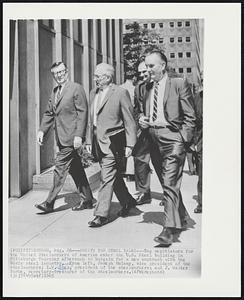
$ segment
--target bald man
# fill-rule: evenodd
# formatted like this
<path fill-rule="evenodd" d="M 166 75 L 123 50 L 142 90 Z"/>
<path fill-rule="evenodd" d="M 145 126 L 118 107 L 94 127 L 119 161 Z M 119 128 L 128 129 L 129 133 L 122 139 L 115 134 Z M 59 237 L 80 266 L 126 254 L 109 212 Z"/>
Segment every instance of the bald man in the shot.
<path fill-rule="evenodd" d="M 102 63 L 95 67 L 94 79 L 97 87 L 90 92 L 90 113 L 89 128 L 87 136 L 87 150 L 92 153 L 95 158 L 99 161 L 101 168 L 101 185 L 98 194 L 98 201 L 94 211 L 95 218 L 87 224 L 91 227 L 99 227 L 108 223 L 109 212 L 111 204 L 112 196 L 114 191 L 122 207 L 122 209 L 117 214 L 122 217 L 126 217 L 129 213 L 130 209 L 136 205 L 136 201 L 130 194 L 123 180 L 121 172 L 121 163 L 124 156 L 129 157 L 136 142 L 136 124 L 133 115 L 133 109 L 128 91 L 114 84 L 113 85 L 114 69 L 110 64 Z"/>
<path fill-rule="evenodd" d="M 133 151 L 135 168 L 135 184 L 137 197 L 136 200 L 138 205 L 146 204 L 151 202 L 150 179 L 150 175 L 151 171 L 150 166 L 150 148 L 148 143 L 148 139 L 146 138 L 147 130 L 142 130 L 138 127 L 137 135 L 138 139 Z M 142 59 L 138 66 L 138 77 L 139 81 L 135 88 L 134 99 L 134 109 L 135 117 L 138 124 L 138 115 L 141 109 L 140 106 L 142 106 L 142 99 L 141 88 L 143 84 L 150 81 L 150 77 L 148 73 L 146 65 L 144 59 L 146 58 L 142 58 Z"/>

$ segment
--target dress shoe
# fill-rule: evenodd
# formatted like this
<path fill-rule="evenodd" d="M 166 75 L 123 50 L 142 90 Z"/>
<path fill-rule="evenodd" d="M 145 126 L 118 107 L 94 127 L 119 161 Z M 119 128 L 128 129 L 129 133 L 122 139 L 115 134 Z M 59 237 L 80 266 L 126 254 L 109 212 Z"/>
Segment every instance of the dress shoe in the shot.
<path fill-rule="evenodd" d="M 50 213 L 54 211 L 53 206 L 54 205 L 45 201 L 44 202 L 40 204 L 36 204 L 35 207 L 46 213 Z"/>
<path fill-rule="evenodd" d="M 91 209 L 93 208 L 93 204 L 92 201 L 87 202 L 89 201 L 85 202 L 82 202 L 79 204 L 73 207 L 72 208 L 73 211 L 78 211 L 86 209 Z"/>
<path fill-rule="evenodd" d="M 146 192 L 148 193 L 144 193 L 140 194 L 136 200 L 137 204 L 136 202 L 136 205 L 139 205 L 151 203 L 151 196 L 150 192 Z"/>
<path fill-rule="evenodd" d="M 99 216 L 96 216 L 92 221 L 88 222 L 88 225 L 91 227 L 100 227 L 108 223 L 108 218 Z"/>
<path fill-rule="evenodd" d="M 136 204 L 137 204 L 135 199 L 133 198 L 132 198 L 127 205 L 123 206 L 122 209 L 116 214 L 120 217 L 125 217 L 129 215 L 130 209 L 136 206 Z"/>
<path fill-rule="evenodd" d="M 199 203 L 195 209 L 194 208 L 194 213 L 202 213 L 202 205 L 199 205 Z"/>
<path fill-rule="evenodd" d="M 167 228 L 164 228 L 161 234 L 158 236 L 154 238 L 154 241 L 160 244 L 167 245 L 171 245 L 173 242 L 173 235 L 171 229 Z"/>

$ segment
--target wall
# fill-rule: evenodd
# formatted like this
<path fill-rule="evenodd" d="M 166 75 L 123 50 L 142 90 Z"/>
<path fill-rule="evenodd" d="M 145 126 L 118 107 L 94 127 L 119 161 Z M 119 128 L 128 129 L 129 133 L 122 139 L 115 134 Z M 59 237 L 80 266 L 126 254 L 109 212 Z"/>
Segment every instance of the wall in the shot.
<path fill-rule="evenodd" d="M 84 86 L 87 96 L 94 85 L 93 78 L 94 65 L 103 61 L 114 63 L 116 67 L 117 83 L 121 83 L 122 57 L 121 45 L 122 33 L 121 20 L 107 21 L 107 28 L 104 20 L 89 20 L 89 27 L 88 20 L 19 20 L 10 22 L 10 50 L 9 54 L 10 76 L 9 80 L 10 96 L 10 140 L 9 151 L 10 155 L 9 168 L 9 197 L 19 197 L 32 188 L 32 177 L 53 165 L 55 154 L 55 145 L 54 136 L 52 130 L 47 136 L 45 145 L 41 148 L 36 142 L 36 134 L 51 91 L 55 84 L 50 73 L 50 67 L 54 61 L 64 60 L 68 65 L 70 72 L 70 79 L 80 83 Z M 111 36 L 112 31 L 111 26 L 117 27 L 115 37 Z M 110 40 L 102 38 L 107 35 L 106 29 L 110 32 Z M 114 55 L 112 57 L 108 56 L 108 52 Z M 112 50 L 115 44 L 116 51 Z M 114 37 L 116 42 L 112 41 Z"/>

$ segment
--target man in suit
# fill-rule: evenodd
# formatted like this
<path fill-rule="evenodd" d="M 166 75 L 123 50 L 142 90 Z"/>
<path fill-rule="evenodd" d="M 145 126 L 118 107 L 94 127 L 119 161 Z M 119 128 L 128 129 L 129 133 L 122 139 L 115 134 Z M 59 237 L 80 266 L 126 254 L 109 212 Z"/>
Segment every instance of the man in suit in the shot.
<path fill-rule="evenodd" d="M 53 182 L 51 189 L 47 198 L 43 203 L 34 205 L 39 209 L 47 213 L 52 212 L 56 197 L 62 188 L 68 173 L 69 172 L 73 178 L 81 198 L 81 203 L 75 208 L 79 210 L 85 209 L 93 207 L 92 202 L 93 196 L 83 167 L 78 152 L 82 151 L 83 144 L 86 134 L 88 111 L 88 105 L 84 89 L 80 84 L 72 82 L 68 80 L 68 70 L 66 66 L 63 62 L 57 62 L 52 65 L 51 72 L 58 85 L 53 90 L 42 119 L 41 125 L 37 137 L 39 145 L 43 144 L 44 135 L 48 132 L 50 128 L 54 127 L 57 144 L 59 151 L 56 157 Z"/>
<path fill-rule="evenodd" d="M 198 202 L 197 206 L 194 210 L 195 213 L 202 213 L 202 158 L 203 128 L 203 89 L 201 85 L 199 92 L 196 94 L 195 99 L 196 124 L 196 128 L 194 140 L 196 151 L 196 157 L 197 169 L 198 181 L 197 185 L 198 195 L 197 202 Z M 203 86 L 203 75 L 201 72 L 201 83 Z"/>
<path fill-rule="evenodd" d="M 130 209 L 137 204 L 130 194 L 123 180 L 121 172 L 121 165 L 124 155 L 128 157 L 131 153 L 136 141 L 136 126 L 133 114 L 133 109 L 128 91 L 112 83 L 114 74 L 114 69 L 110 64 L 102 63 L 96 66 L 94 75 L 94 79 L 96 83 L 96 88 L 91 91 L 90 96 L 90 130 L 88 131 L 87 146 L 87 150 L 92 152 L 93 156 L 99 161 L 101 168 L 101 185 L 98 194 L 98 201 L 94 211 L 95 218 L 87 224 L 91 227 L 99 227 L 107 224 L 112 197 L 114 191 L 122 207 L 118 214 L 119 216 L 126 217 L 129 213 Z"/>
<path fill-rule="evenodd" d="M 176 230 L 181 229 L 185 227 L 189 216 L 183 203 L 180 189 L 183 169 L 186 153 L 186 149 L 192 141 L 195 124 L 195 114 L 193 104 L 193 97 L 189 86 L 185 80 L 180 78 L 169 78 L 166 71 L 167 63 L 167 58 L 160 50 L 152 50 L 146 55 L 145 62 L 153 84 L 145 84 L 143 87 L 143 104 L 141 114 L 139 119 L 139 123 L 143 130 L 148 130 L 148 135 L 150 142 L 150 152 L 153 165 L 158 169 L 157 173 L 163 189 L 163 201 L 160 203 L 164 205 L 164 214 L 165 218 L 163 232 L 153 240 L 161 244 L 171 245 L 173 241 L 173 235 Z"/>
<path fill-rule="evenodd" d="M 138 128 L 137 133 L 138 139 L 134 149 L 133 150 L 134 161 L 135 167 L 135 182 L 137 194 L 136 202 L 137 200 L 137 205 L 143 205 L 141 204 L 151 203 L 150 180 L 150 175 L 151 171 L 149 163 L 150 163 L 150 152 L 148 140 L 146 137 L 147 131 L 140 128 Z M 138 77 L 139 81 L 135 88 L 134 99 L 134 110 L 135 118 L 138 124 L 138 118 L 140 110 L 140 106 L 142 105 L 141 93 L 141 89 L 144 83 L 150 81 L 150 77 L 148 73 L 147 68 L 144 61 L 145 57 L 142 57 L 139 63 L 138 68 Z"/>

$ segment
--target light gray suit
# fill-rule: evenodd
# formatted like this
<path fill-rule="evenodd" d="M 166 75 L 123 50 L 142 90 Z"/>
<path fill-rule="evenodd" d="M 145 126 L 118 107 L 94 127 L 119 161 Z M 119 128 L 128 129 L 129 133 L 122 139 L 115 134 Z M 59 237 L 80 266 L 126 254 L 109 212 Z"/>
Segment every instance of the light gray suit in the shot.
<path fill-rule="evenodd" d="M 92 152 L 95 158 L 99 161 L 101 168 L 101 186 L 98 195 L 98 200 L 94 215 L 104 217 L 108 217 L 113 191 L 114 191 L 123 208 L 132 200 L 132 196 L 129 193 L 121 174 L 121 164 L 123 160 L 125 146 L 133 147 L 136 142 L 136 124 L 133 115 L 133 109 L 128 92 L 128 91 L 112 83 L 97 113 L 97 126 L 94 128 L 94 101 L 97 90 L 92 90 L 90 94 L 90 103 L 89 126 L 87 137 L 87 144 L 92 144 Z"/>

